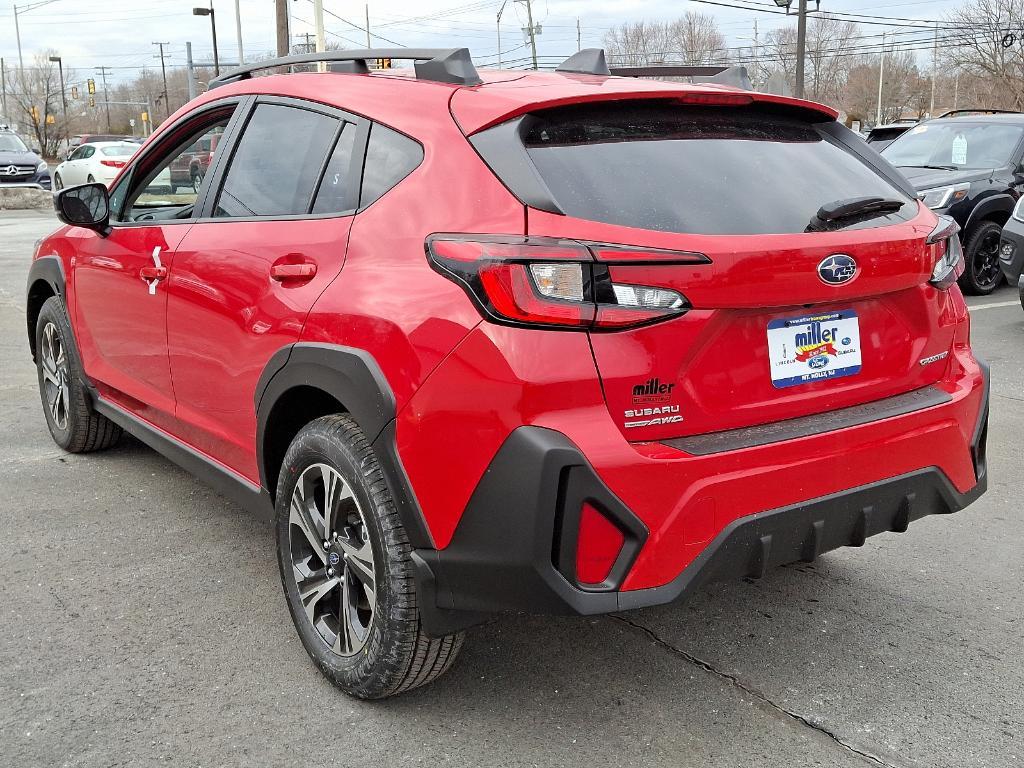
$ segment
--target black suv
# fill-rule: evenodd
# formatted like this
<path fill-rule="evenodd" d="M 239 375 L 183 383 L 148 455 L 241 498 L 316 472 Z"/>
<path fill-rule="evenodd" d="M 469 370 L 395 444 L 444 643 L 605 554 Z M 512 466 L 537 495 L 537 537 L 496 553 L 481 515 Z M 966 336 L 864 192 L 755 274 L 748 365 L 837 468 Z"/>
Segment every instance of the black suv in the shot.
<path fill-rule="evenodd" d="M 991 293 L 1001 283 L 1003 276 L 999 261 L 1000 235 L 1017 202 L 1024 179 L 1024 114 L 1008 113 L 941 118 L 922 123 L 912 128 L 886 147 L 881 154 L 901 171 L 914 185 L 925 204 L 940 213 L 948 214 L 960 225 L 966 264 L 960 283 L 963 292 L 978 295 Z"/>
<path fill-rule="evenodd" d="M 0 130 L 0 188 L 17 187 L 30 187 L 51 190 L 51 179 L 48 167 L 37 151 L 31 150 L 18 135 L 8 130 Z"/>

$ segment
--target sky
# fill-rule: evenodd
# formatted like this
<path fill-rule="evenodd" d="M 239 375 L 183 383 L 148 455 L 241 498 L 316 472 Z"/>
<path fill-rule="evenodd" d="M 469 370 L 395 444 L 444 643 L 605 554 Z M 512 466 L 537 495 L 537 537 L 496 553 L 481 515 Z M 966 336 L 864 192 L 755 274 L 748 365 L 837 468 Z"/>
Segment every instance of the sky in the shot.
<path fill-rule="evenodd" d="M 191 41 L 195 61 L 213 61 L 209 17 L 193 16 L 192 6 L 208 4 L 209 0 L 49 0 L 18 0 L 18 17 L 26 65 L 34 53 L 53 48 L 63 57 L 65 66 L 83 77 L 91 76 L 95 67 L 107 66 L 111 84 L 134 77 L 142 66 L 159 71 L 160 62 L 155 42 L 164 42 L 168 68 L 185 64 L 185 41 Z M 794 23 L 794 18 L 777 13 L 773 0 L 719 0 L 727 4 L 742 3 L 753 7 L 742 10 L 686 0 L 532 0 L 533 16 L 543 29 L 537 43 L 540 56 L 561 57 L 576 52 L 578 19 L 582 47 L 600 47 L 607 30 L 626 21 L 658 21 L 676 18 L 690 9 L 713 15 L 730 46 L 751 46 L 756 17 L 761 37 L 770 29 Z M 496 63 L 497 43 L 496 17 L 503 0 L 370 0 L 368 7 L 374 48 L 398 44 L 411 47 L 469 47 L 478 64 Z M 821 10 L 913 19 L 940 19 L 967 0 L 821 0 Z M 361 0 L 324 0 L 327 39 L 351 48 L 365 46 L 366 3 Z M 249 53 L 272 51 L 274 47 L 274 0 L 239 0 L 244 52 Z M 521 59 L 530 53 L 521 28 L 527 26 L 524 0 L 506 0 L 501 22 L 503 60 Z M 235 0 L 213 0 L 217 17 L 218 45 L 222 62 L 237 61 Z M 18 66 L 13 2 L 0 0 L 0 54 L 9 68 Z M 291 0 L 293 42 L 307 32 L 314 33 L 312 0 Z M 886 27 L 875 24 L 861 27 L 865 35 L 878 35 Z"/>

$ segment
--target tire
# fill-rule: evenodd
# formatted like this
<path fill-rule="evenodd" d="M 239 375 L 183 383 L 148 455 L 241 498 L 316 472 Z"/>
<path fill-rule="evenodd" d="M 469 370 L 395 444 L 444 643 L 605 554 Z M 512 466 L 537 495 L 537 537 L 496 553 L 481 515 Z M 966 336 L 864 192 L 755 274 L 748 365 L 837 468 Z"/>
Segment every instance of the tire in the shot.
<path fill-rule="evenodd" d="M 965 269 L 959 281 L 963 292 L 972 295 L 987 295 L 993 292 L 1001 283 L 1004 278 L 999 262 L 999 245 L 1002 226 L 995 221 L 982 221 L 971 230 L 964 243 Z"/>
<path fill-rule="evenodd" d="M 58 297 L 51 297 L 42 306 L 36 326 L 36 347 L 37 369 L 41 401 L 51 437 L 58 446 L 71 453 L 82 453 L 106 449 L 117 443 L 122 433 L 121 428 L 94 410 L 72 345 L 68 341 L 72 336 L 62 300 Z"/>
<path fill-rule="evenodd" d="M 347 414 L 319 417 L 301 430 L 285 454 L 278 484 L 276 510 L 276 537 L 282 584 L 294 625 L 309 656 L 324 675 L 345 693 L 363 699 L 382 699 L 429 683 L 449 670 L 463 644 L 462 632 L 433 640 L 424 634 L 420 624 L 410 545 L 374 452 L 359 427 Z M 334 501 L 330 517 L 324 513 L 328 494 Z M 300 584 L 306 600 L 300 598 Z"/>
<path fill-rule="evenodd" d="M 63 182 L 61 177 L 59 173 L 55 173 L 54 178 L 54 186 L 57 191 L 63 189 Z"/>

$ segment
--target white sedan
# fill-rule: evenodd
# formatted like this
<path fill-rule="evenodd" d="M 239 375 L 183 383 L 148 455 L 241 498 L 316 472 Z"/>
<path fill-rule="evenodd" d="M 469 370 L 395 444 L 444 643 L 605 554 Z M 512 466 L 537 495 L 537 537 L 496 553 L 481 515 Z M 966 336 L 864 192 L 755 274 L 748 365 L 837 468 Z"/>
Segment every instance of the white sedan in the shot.
<path fill-rule="evenodd" d="M 63 162 L 58 165 L 53 174 L 53 186 L 55 190 L 86 183 L 99 182 L 109 186 L 141 145 L 128 142 L 95 142 L 81 145 Z"/>

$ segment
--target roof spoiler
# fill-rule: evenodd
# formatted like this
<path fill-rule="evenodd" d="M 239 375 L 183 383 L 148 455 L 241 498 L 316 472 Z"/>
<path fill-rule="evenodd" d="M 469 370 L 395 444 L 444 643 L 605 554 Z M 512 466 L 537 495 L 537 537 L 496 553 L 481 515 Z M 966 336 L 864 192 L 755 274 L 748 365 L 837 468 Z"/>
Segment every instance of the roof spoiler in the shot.
<path fill-rule="evenodd" d="M 367 59 L 393 59 L 413 61 L 417 79 L 462 85 L 477 85 L 482 82 L 473 63 L 467 48 L 440 49 L 383 48 L 328 51 L 294 55 L 267 60 L 237 68 L 211 80 L 208 89 L 251 78 L 254 72 L 273 68 L 315 63 L 327 63 L 329 71 L 362 74 L 369 73 Z"/>
<path fill-rule="evenodd" d="M 689 77 L 693 83 L 711 83 L 730 86 L 746 90 L 752 90 L 752 84 L 745 66 L 690 66 L 668 65 L 653 65 L 651 66 L 619 67 L 610 68 L 611 74 L 617 76 L 645 78 L 662 77 Z"/>

